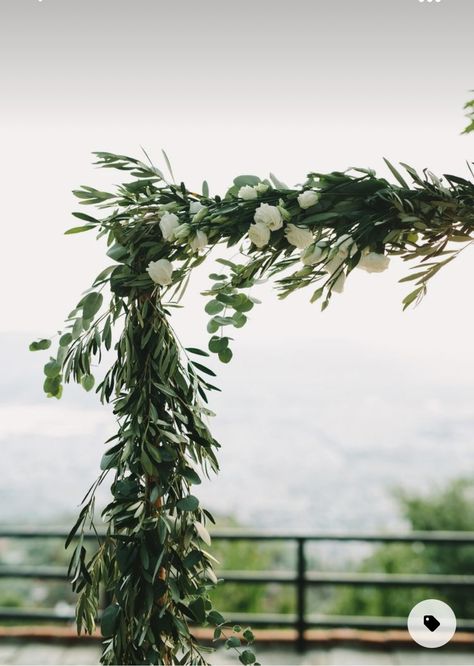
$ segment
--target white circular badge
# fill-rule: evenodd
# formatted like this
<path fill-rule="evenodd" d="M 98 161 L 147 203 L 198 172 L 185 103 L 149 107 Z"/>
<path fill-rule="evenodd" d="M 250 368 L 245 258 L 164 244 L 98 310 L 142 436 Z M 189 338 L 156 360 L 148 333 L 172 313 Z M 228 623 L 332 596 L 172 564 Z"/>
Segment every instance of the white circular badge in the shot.
<path fill-rule="evenodd" d="M 439 600 L 433 599 L 427 599 L 415 605 L 409 614 L 407 624 L 409 633 L 414 641 L 423 647 L 430 648 L 437 648 L 446 644 L 453 636 L 456 630 L 456 618 L 454 613 L 450 607 L 445 603 Z"/>

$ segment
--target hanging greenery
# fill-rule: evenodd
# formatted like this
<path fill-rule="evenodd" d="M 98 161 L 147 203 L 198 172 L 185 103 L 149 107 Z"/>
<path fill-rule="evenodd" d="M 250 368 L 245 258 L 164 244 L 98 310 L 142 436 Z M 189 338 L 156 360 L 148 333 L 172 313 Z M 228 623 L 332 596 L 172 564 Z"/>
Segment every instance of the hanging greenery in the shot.
<path fill-rule="evenodd" d="M 463 134 L 467 134 L 474 131 L 474 99 L 467 101 L 464 107 L 466 111 L 466 116 L 469 121 L 469 123 L 464 130 Z"/>
<path fill-rule="evenodd" d="M 320 301 L 324 310 L 355 268 L 377 273 L 386 269 L 393 255 L 409 263 L 410 272 L 402 280 L 413 284 L 403 302 L 405 308 L 424 296 L 429 280 L 471 242 L 474 225 L 474 183 L 448 174 L 442 181 L 427 171 L 421 175 L 405 164 L 403 175 L 387 162 L 396 185 L 364 169 L 326 174 L 311 172 L 302 186 L 293 190 L 273 177 L 266 181 L 253 176 L 238 176 L 224 197 L 211 196 L 205 182 L 200 195 L 168 180 L 154 165 L 130 157 L 99 152 L 97 165 L 125 172 L 130 177 L 111 193 L 84 186 L 75 193 L 82 203 L 97 206 L 98 216 L 74 212 L 81 223 L 66 234 L 94 231 L 107 242 L 110 264 L 101 272 L 68 317 L 56 351 L 44 367 L 46 395 L 60 398 L 63 384 L 73 380 L 89 391 L 96 385 L 91 366 L 99 364 L 103 350 L 115 350 L 115 360 L 95 390 L 103 403 L 111 403 L 119 425 L 102 459 L 100 476 L 87 494 L 68 541 L 76 544 L 69 569 L 78 595 L 77 630 L 93 632 L 102 585 L 112 601 L 102 614 L 101 626 L 104 639 L 103 664 L 205 664 L 205 651 L 193 637 L 192 624 L 214 625 L 216 641 L 223 635 L 227 646 L 238 650 L 241 663 L 254 664 L 251 629 L 226 634 L 224 618 L 212 607 L 207 593 L 217 582 L 207 526 L 214 520 L 193 491 L 203 476 L 218 471 L 217 451 L 219 446 L 208 428 L 207 394 L 215 388 L 214 373 L 205 363 L 211 353 L 227 364 L 232 357 L 230 329 L 242 327 L 258 302 L 248 290 L 262 280 L 272 279 L 282 299 L 301 288 L 310 288 L 310 302 Z M 237 246 L 240 260 L 217 259 L 223 269 L 211 274 L 205 309 L 209 317 L 209 349 L 182 348 L 170 324 L 170 313 L 183 293 L 194 268 L 203 263 L 214 248 Z M 101 514 L 108 528 L 92 553 L 87 552 L 82 535 L 93 521 L 95 489 L 111 473 L 111 500 Z M 49 349 L 52 341 L 44 339 L 32 343 L 31 350 Z"/>

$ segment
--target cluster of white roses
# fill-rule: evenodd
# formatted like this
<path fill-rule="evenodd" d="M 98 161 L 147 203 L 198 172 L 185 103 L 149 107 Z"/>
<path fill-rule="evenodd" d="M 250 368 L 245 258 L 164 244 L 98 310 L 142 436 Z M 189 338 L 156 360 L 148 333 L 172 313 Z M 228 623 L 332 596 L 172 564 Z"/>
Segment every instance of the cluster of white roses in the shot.
<path fill-rule="evenodd" d="M 354 256 L 357 251 L 357 245 L 353 238 L 347 234 L 343 234 L 332 247 L 328 246 L 327 241 L 322 241 L 318 243 L 313 243 L 304 250 L 301 257 L 303 264 L 310 266 L 323 262 L 323 270 L 331 275 L 335 275 L 336 277 L 331 289 L 339 294 L 343 291 L 346 277 L 343 269 L 343 265 L 347 258 Z M 388 268 L 390 261 L 389 257 L 383 254 L 372 251 L 366 247 L 362 252 L 357 267 L 369 273 L 378 273 L 382 272 Z"/>
<path fill-rule="evenodd" d="M 321 263 L 324 271 L 335 277 L 332 286 L 332 290 L 339 293 L 343 291 L 345 280 L 343 265 L 348 257 L 354 256 L 358 249 L 355 240 L 348 234 L 343 235 L 331 246 L 326 239 L 316 243 L 312 231 L 306 227 L 302 227 L 289 222 L 290 216 L 284 207 L 261 203 L 254 213 L 254 221 L 249 228 L 248 235 L 251 242 L 260 250 L 270 242 L 271 232 L 281 229 L 286 221 L 285 236 L 289 244 L 302 250 L 301 259 L 304 265 L 311 266 Z M 161 217 L 159 224 L 164 240 L 171 242 L 183 242 L 191 236 L 192 228 L 190 224 L 181 222 L 175 213 L 167 211 Z M 370 273 L 383 271 L 387 269 L 390 261 L 389 257 L 366 248 L 362 252 L 357 267 Z M 149 264 L 147 271 L 153 281 L 162 287 L 172 283 L 173 266 L 168 259 L 160 259 Z M 245 200 L 252 200 L 257 198 L 259 194 L 266 192 L 269 186 L 263 182 L 254 186 L 246 185 L 241 187 L 238 192 L 238 197 Z M 305 210 L 317 204 L 319 200 L 319 194 L 311 190 L 306 190 L 298 195 L 297 200 L 301 209 Z M 208 246 L 207 234 L 198 229 L 189 241 L 189 246 L 194 253 Z M 190 204 L 190 212 L 193 216 L 193 223 L 200 221 L 208 210 L 197 200 Z"/>
<path fill-rule="evenodd" d="M 159 226 L 164 239 L 169 242 L 189 240 L 189 246 L 194 253 L 205 248 L 209 242 L 206 233 L 201 230 L 197 230 L 191 238 L 192 226 L 187 223 L 181 223 L 177 215 L 172 212 L 167 211 L 160 217 Z M 172 280 L 173 267 L 171 262 L 166 259 L 158 259 L 160 260 L 150 262 L 147 268 L 148 273 L 153 282 L 161 286 L 165 286 L 171 284 Z M 190 203 L 189 212 L 193 217 L 192 221 L 195 223 L 200 221 L 208 210 L 198 201 L 194 201 Z"/>
<path fill-rule="evenodd" d="M 258 248 L 264 248 L 270 241 L 271 232 L 282 228 L 284 222 L 285 210 L 280 207 L 262 203 L 255 212 L 254 218 L 254 222 L 249 229 L 249 237 L 253 244 Z M 304 249 L 313 242 L 313 236 L 310 230 L 306 228 L 299 227 L 293 224 L 289 223 L 285 230 L 285 235 L 289 243 L 300 249 Z M 268 186 L 260 182 L 256 187 L 245 186 L 239 189 L 238 197 L 246 199 L 255 199 L 259 193 L 267 190 Z M 298 195 L 298 203 L 303 210 L 315 205 L 319 199 L 318 193 L 308 190 Z M 263 185 L 265 190 L 261 190 Z"/>
<path fill-rule="evenodd" d="M 259 194 L 263 194 L 269 189 L 269 185 L 265 183 L 261 182 L 254 186 L 245 185 L 240 188 L 237 195 L 240 198 L 244 200 L 252 200 L 257 198 Z"/>
<path fill-rule="evenodd" d="M 181 223 L 177 215 L 171 212 L 165 212 L 161 218 L 159 224 L 163 237 L 167 242 L 182 241 L 190 237 L 192 227 L 187 223 Z M 190 248 L 194 252 L 201 250 L 208 244 L 208 239 L 206 234 L 202 230 L 197 230 L 193 237 L 189 241 Z M 198 222 L 204 215 L 207 210 L 199 201 L 193 201 L 190 205 L 189 211 L 193 216 L 193 222 Z"/>
<path fill-rule="evenodd" d="M 312 230 L 288 222 L 285 229 L 285 235 L 288 243 L 302 250 L 301 258 L 304 265 L 310 266 L 324 262 L 323 270 L 331 275 L 337 276 L 331 288 L 336 292 L 342 292 L 344 287 L 345 279 L 343 264 L 349 256 L 353 256 L 357 251 L 357 246 L 352 237 L 346 234 L 341 236 L 333 246 L 329 248 L 327 240 L 315 244 Z M 249 229 L 249 238 L 257 248 L 264 248 L 269 242 L 272 231 L 282 228 L 284 221 L 284 209 L 266 204 L 261 204 L 254 214 L 254 222 Z M 387 270 L 390 260 L 385 254 L 373 252 L 367 248 L 362 251 L 357 267 L 371 273 Z M 297 196 L 299 207 L 306 210 L 319 202 L 319 194 L 311 190 L 306 190 Z M 246 190 L 246 198 L 250 198 Z"/>

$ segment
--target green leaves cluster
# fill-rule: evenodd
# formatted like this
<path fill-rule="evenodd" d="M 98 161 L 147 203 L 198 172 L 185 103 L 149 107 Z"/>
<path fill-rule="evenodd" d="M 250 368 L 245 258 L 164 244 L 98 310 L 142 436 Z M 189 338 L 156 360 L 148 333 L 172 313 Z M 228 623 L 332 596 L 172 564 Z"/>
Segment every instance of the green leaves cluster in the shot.
<path fill-rule="evenodd" d="M 466 111 L 466 117 L 468 118 L 469 122 L 465 129 L 464 129 L 463 133 L 467 134 L 474 131 L 474 98 L 465 104 L 464 108 Z"/>
<path fill-rule="evenodd" d="M 241 265 L 222 259 L 217 259 L 220 263 L 230 268 L 231 275 L 229 279 L 226 274 L 211 273 L 209 277 L 213 281 L 213 285 L 205 294 L 213 298 L 205 305 L 205 312 L 211 316 L 207 326 L 208 332 L 212 335 L 208 346 L 210 351 L 218 356 L 223 363 L 229 363 L 233 356 L 229 344 L 232 338 L 225 334 L 225 327 L 231 326 L 238 329 L 243 327 L 247 323 L 248 314 L 259 301 L 255 298 L 244 293 L 240 290 L 252 287 L 255 281 L 248 273 L 246 265 Z"/>
<path fill-rule="evenodd" d="M 222 615 L 215 612 L 213 616 L 216 626 L 214 633 L 214 643 L 223 640 L 226 650 L 235 650 L 241 664 L 248 665 L 255 664 L 255 666 L 260 666 L 256 659 L 255 653 L 251 647 L 255 640 L 255 637 L 250 627 L 243 629 L 238 625 L 232 626 L 232 635 L 228 636 L 227 626 Z"/>
<path fill-rule="evenodd" d="M 81 536 L 94 511 L 93 489 L 69 538 L 80 537 L 73 557 L 71 572 L 79 599 L 77 619 L 79 629 L 88 631 L 93 624 L 98 604 L 98 590 L 103 584 L 113 602 L 103 613 L 101 626 L 104 639 L 103 663 L 171 663 L 179 650 L 186 649 L 186 663 L 205 663 L 203 652 L 190 632 L 189 622 L 207 623 L 212 621 L 212 606 L 207 593 L 218 580 L 212 570 L 213 560 L 204 547 L 211 542 L 205 523 L 214 519 L 201 505 L 191 488 L 201 483 L 199 465 L 205 470 L 217 470 L 215 451 L 218 445 L 202 420 L 198 397 L 211 389 L 203 374 L 205 366 L 184 357 L 169 325 L 166 312 L 155 298 L 145 295 L 130 305 L 124 319 L 124 329 L 116 344 L 117 359 L 97 388 L 99 393 L 112 402 L 119 426 L 117 434 L 111 438 L 101 463 L 102 473 L 98 483 L 109 473 L 113 474 L 111 502 L 103 510 L 102 517 L 109 527 L 106 536 L 95 553 L 88 559 L 81 541 Z"/>
<path fill-rule="evenodd" d="M 48 350 L 51 345 L 51 340 L 47 339 L 42 339 L 37 341 L 33 341 L 29 346 L 29 350 L 32 351 Z"/>

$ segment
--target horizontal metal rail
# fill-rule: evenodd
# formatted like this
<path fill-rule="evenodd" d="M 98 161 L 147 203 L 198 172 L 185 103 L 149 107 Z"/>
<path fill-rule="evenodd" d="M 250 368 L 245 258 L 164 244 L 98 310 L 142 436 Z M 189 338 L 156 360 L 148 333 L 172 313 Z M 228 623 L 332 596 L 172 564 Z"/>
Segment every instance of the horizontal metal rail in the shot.
<path fill-rule="evenodd" d="M 296 546 L 296 568 L 292 571 L 223 571 L 218 573 L 228 583 L 254 585 L 280 584 L 294 586 L 296 595 L 296 614 L 260 614 L 228 613 L 228 621 L 239 624 L 249 623 L 257 627 L 279 626 L 296 628 L 298 648 L 305 649 L 305 631 L 310 628 L 334 628 L 341 627 L 367 629 L 406 629 L 406 618 L 357 616 L 326 616 L 307 614 L 306 609 L 306 592 L 309 587 L 340 586 L 385 588 L 392 587 L 442 589 L 474 589 L 474 575 L 357 573 L 310 571 L 307 567 L 305 546 L 310 542 L 399 543 L 433 545 L 459 548 L 474 545 L 474 532 L 430 531 L 377 533 L 373 532 L 309 532 L 273 531 L 219 530 L 212 533 L 213 540 L 220 541 L 287 542 Z M 13 566 L 1 565 L 0 570 L 0 579 L 34 579 L 67 582 L 67 568 L 54 566 Z M 70 622 L 75 619 L 72 613 L 57 613 L 50 609 L 0 608 L 0 620 L 27 622 Z M 48 539 L 66 540 L 67 532 L 61 528 L 41 530 L 34 528 L 19 528 L 4 525 L 0 530 L 0 539 Z M 460 630 L 474 632 L 474 621 L 459 618 L 457 624 Z M 84 538 L 91 540 L 104 538 L 105 532 L 87 532 Z"/>
<path fill-rule="evenodd" d="M 18 567 L 0 566 L 0 578 L 21 579 L 57 580 L 62 581 L 68 581 L 67 569 L 63 567 L 47 566 L 22 566 Z"/>
<path fill-rule="evenodd" d="M 401 543 L 414 543 L 454 545 L 474 544 L 474 531 L 422 531 L 400 532 L 351 532 L 343 531 L 299 532 L 274 530 L 270 531 L 266 530 L 259 531 L 236 529 L 220 529 L 211 532 L 212 540 L 219 540 L 232 541 L 236 540 L 253 541 L 277 541 L 281 540 L 289 542 L 301 540 L 308 541 L 350 542 Z M 65 540 L 68 533 L 66 529 L 61 527 L 46 529 L 40 529 L 32 527 L 19 528 L 12 526 L 2 526 L 0 530 L 0 538 L 27 539 L 54 539 Z M 85 539 L 94 539 L 105 536 L 103 529 L 96 532 L 90 531 L 85 532 Z"/>
<path fill-rule="evenodd" d="M 453 575 L 417 574 L 355 574 L 315 572 L 307 571 L 305 579 L 307 585 L 399 587 L 417 587 L 474 588 L 474 576 Z M 253 584 L 286 584 L 295 585 L 299 580 L 293 573 L 273 571 L 245 571 L 224 571 L 218 572 L 218 577 L 222 578 L 226 583 Z M 0 566 L 0 578 L 51 580 L 68 581 L 67 568 L 43 566 L 33 567 L 8 567 Z"/>
<path fill-rule="evenodd" d="M 407 617 L 393 617 L 351 616 L 335 615 L 327 616 L 309 613 L 306 617 L 306 628 L 342 628 L 384 630 L 393 629 L 406 630 L 407 624 Z M 226 619 L 230 624 L 249 625 L 256 627 L 272 627 L 295 628 L 297 621 L 297 614 L 259 613 L 228 613 Z M 0 618 L 3 620 L 40 623 L 45 622 L 74 622 L 76 616 L 72 613 L 55 613 L 53 609 L 20 609 L 5 607 L 0 607 Z M 474 621 L 462 619 L 457 619 L 457 631 L 474 632 Z"/>
<path fill-rule="evenodd" d="M 329 616 L 309 613 L 306 617 L 306 628 L 342 628 L 384 630 L 407 630 L 407 617 L 392 617 L 358 616 L 333 615 Z M 249 624 L 256 627 L 295 627 L 297 620 L 297 614 L 276 614 L 232 613 L 227 618 L 229 622 L 241 625 Z M 457 631 L 474 632 L 474 621 L 457 618 Z"/>

